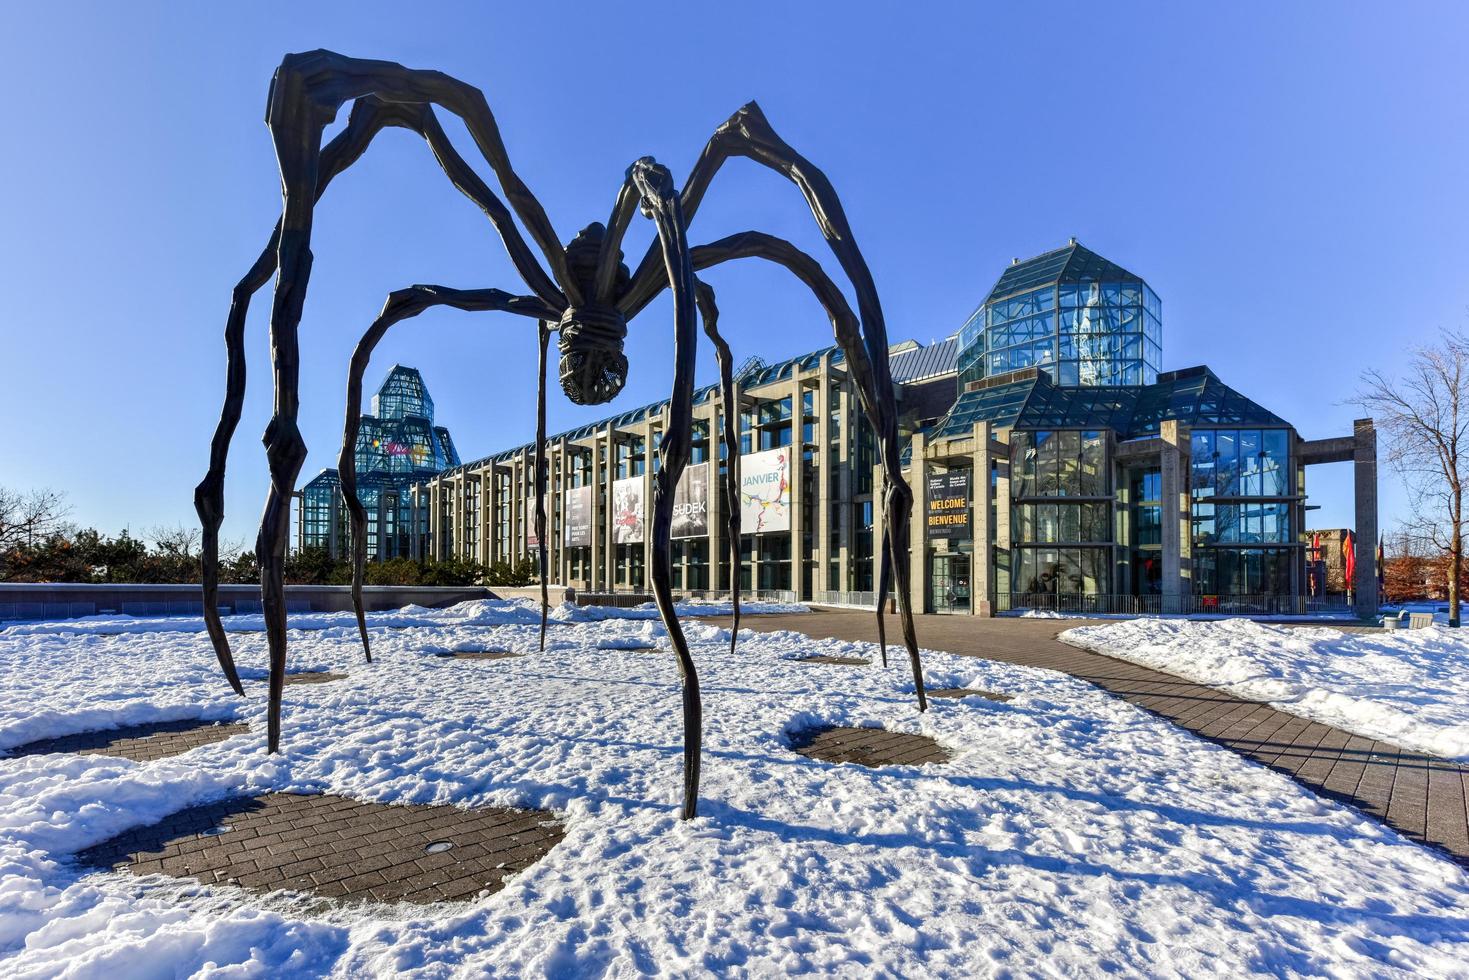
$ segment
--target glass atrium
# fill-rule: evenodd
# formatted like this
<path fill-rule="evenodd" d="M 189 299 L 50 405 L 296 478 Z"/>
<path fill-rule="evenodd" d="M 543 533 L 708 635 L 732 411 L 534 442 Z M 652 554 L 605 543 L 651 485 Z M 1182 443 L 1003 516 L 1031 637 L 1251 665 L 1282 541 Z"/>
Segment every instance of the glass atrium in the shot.
<path fill-rule="evenodd" d="M 359 496 L 367 512 L 367 553 L 370 561 L 409 556 L 414 532 L 411 486 L 461 462 L 446 428 L 434 425 L 434 405 L 418 369 L 394 365 L 372 399 L 372 413 L 362 415 L 355 452 Z M 335 556 L 346 555 L 349 525 L 338 472 L 328 468 L 307 484 L 302 491 L 299 547 L 325 547 Z"/>
<path fill-rule="evenodd" d="M 981 306 L 959 331 L 960 386 L 1029 367 L 1042 368 L 1061 386 L 1153 385 L 1161 362 L 1161 301 L 1141 278 L 1074 242 L 1065 247 L 1008 267 Z"/>

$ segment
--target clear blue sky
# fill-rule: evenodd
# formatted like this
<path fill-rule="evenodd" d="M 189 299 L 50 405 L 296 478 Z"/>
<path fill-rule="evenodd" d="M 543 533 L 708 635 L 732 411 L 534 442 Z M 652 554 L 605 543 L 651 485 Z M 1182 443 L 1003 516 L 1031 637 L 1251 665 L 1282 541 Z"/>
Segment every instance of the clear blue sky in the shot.
<path fill-rule="evenodd" d="M 758 99 L 779 131 L 834 179 L 875 274 L 894 337 L 929 341 L 955 332 L 1009 261 L 1062 245 L 1070 235 L 1146 278 L 1164 300 L 1164 369 L 1207 363 L 1235 387 L 1291 420 L 1308 439 L 1349 432 L 1356 375 L 1466 319 L 1466 14 L 1460 5 L 1246 4 L 757 4 L 75 4 L 9 6 L 0 46 L 0 82 L 8 96 L 0 168 L 0 347 L 1 485 L 66 489 L 78 521 L 110 530 L 192 520 L 192 489 L 202 474 L 223 388 L 222 331 L 230 289 L 261 248 L 281 204 L 263 112 L 270 75 L 284 52 L 320 47 L 450 72 L 487 92 L 514 160 L 564 239 L 607 214 L 627 163 L 648 153 L 684 175 L 712 129 L 747 99 Z M 520 288 L 489 223 L 447 184 L 420 141 L 394 130 L 330 190 L 318 214 L 314 273 L 302 328 L 303 430 L 311 450 L 302 481 L 335 460 L 348 352 L 389 290 L 416 282 Z M 534 336 L 517 317 L 439 312 L 399 328 L 379 349 L 370 384 L 396 361 L 419 366 L 466 459 L 523 442 L 533 431 Z M 781 358 L 830 344 L 830 329 L 811 297 L 772 269 L 750 262 L 712 275 L 737 352 Z M 695 242 L 758 227 L 825 255 L 795 188 L 740 161 L 721 174 L 691 230 Z M 260 437 L 270 412 L 269 360 L 262 298 L 250 323 L 251 389 L 229 467 L 227 538 L 251 538 L 268 480 Z M 634 322 L 624 408 L 665 396 L 671 375 L 667 300 Z M 1350 472 L 1342 465 L 1311 472 L 1319 527 L 1350 524 Z M 553 399 L 553 430 L 606 415 Z M 1403 511 L 1395 478 L 1383 471 L 1387 523 Z M 652 233 L 640 218 L 628 251 L 639 254 Z"/>

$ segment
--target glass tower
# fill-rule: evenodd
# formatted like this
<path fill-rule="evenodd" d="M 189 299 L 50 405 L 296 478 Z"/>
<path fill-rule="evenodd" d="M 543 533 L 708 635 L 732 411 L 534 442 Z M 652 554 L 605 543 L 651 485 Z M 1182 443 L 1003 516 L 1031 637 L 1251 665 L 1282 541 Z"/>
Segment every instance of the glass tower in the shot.
<path fill-rule="evenodd" d="M 1056 385 L 1095 387 L 1155 384 L 1161 360 L 1161 302 L 1144 280 L 1073 241 L 1067 246 L 1009 266 L 982 305 L 960 329 L 960 386 L 1029 367 L 1044 369 Z"/>
<path fill-rule="evenodd" d="M 370 561 L 409 556 L 413 515 L 410 486 L 461 462 L 446 428 L 434 425 L 434 406 L 419 370 L 395 364 L 371 400 L 372 413 L 362 415 L 355 452 L 359 496 L 367 512 L 367 553 Z M 346 555 L 349 525 L 338 472 L 329 468 L 310 481 L 302 490 L 300 546 L 327 548 L 335 556 Z"/>

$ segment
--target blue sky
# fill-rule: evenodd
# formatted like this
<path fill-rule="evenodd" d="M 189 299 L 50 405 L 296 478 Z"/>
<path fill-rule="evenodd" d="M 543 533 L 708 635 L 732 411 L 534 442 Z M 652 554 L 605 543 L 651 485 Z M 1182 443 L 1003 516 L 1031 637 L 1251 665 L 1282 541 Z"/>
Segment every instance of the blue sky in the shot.
<path fill-rule="evenodd" d="M 748 99 L 757 98 L 778 130 L 833 178 L 878 282 L 893 338 L 939 339 L 957 330 L 1008 262 L 1078 239 L 1147 279 L 1164 300 L 1164 369 L 1208 363 L 1230 384 L 1292 421 L 1308 439 L 1349 432 L 1356 375 L 1465 320 L 1469 300 L 1463 38 L 1469 19 L 1457 5 L 1050 4 L 309 4 L 32 4 L 10 6 L 0 44 L 0 80 L 9 96 L 0 164 L 1 415 L 7 423 L 0 486 L 65 488 L 77 521 L 111 530 L 193 521 L 192 490 L 202 474 L 223 388 L 222 331 L 230 290 L 262 246 L 280 207 L 278 179 L 263 114 L 270 74 L 284 52 L 318 47 L 447 71 L 485 90 L 518 170 L 541 199 L 562 239 L 607 215 L 627 164 L 648 153 L 684 175 L 714 127 Z M 520 288 L 489 223 L 447 184 L 421 141 L 395 130 L 332 187 L 317 214 L 314 275 L 302 326 L 304 481 L 336 458 L 347 356 L 389 290 L 416 282 Z M 525 441 L 533 431 L 534 329 L 507 315 L 440 312 L 398 328 L 379 349 L 370 384 L 396 361 L 419 366 L 466 459 Z M 711 274 L 736 353 L 779 358 L 829 345 L 830 327 L 809 295 L 772 268 L 749 262 Z M 827 254 L 794 187 L 742 160 L 722 172 L 690 231 L 696 243 L 751 227 L 789 237 L 814 254 Z M 251 538 L 268 481 L 260 438 L 271 409 L 264 299 L 250 321 L 251 388 L 229 466 L 227 538 Z M 651 306 L 631 327 L 632 377 L 615 408 L 664 398 L 671 376 L 667 299 Z M 1350 468 L 1339 465 L 1310 472 L 1317 526 L 1350 524 Z M 554 398 L 552 431 L 608 414 Z M 1384 518 L 1390 526 L 1405 506 L 1395 478 L 1384 469 Z M 628 252 L 639 256 L 652 231 L 639 219 Z M 712 352 L 702 350 L 700 378 L 713 378 Z"/>

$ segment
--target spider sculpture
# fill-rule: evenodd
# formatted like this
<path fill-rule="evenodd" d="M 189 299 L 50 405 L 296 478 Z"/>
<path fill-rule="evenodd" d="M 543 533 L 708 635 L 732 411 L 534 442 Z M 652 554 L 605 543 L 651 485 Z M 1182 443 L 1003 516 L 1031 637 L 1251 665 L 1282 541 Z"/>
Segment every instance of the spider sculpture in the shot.
<path fill-rule="evenodd" d="M 235 290 L 225 332 L 228 360 L 226 395 L 206 474 L 194 497 L 203 528 L 203 602 L 207 628 L 223 671 L 237 693 L 244 694 L 217 609 L 218 542 L 227 454 L 245 394 L 244 324 L 251 296 L 276 274 L 270 325 L 274 375 L 274 414 L 264 434 L 271 484 L 256 543 L 269 654 L 268 752 L 279 751 L 287 624 L 283 576 L 290 502 L 307 450 L 298 428 L 299 326 L 312 259 L 310 244 L 315 204 L 331 181 L 361 156 L 379 131 L 394 125 L 423 136 L 450 181 L 489 217 L 531 295 L 417 285 L 393 292 L 356 347 L 350 363 L 345 429 L 339 464 L 351 524 L 354 565 L 353 599 L 364 649 L 370 659 L 361 591 L 366 549 L 365 512 L 357 496 L 354 457 L 364 372 L 375 345 L 392 325 L 436 306 L 515 313 L 539 322 L 540 378 L 537 410 L 536 529 L 541 543 L 545 538 L 546 358 L 551 335 L 558 335 L 560 387 L 575 404 L 610 401 L 624 385 L 628 366 L 622 347 L 629 321 L 666 287 L 672 289 L 674 312 L 674 382 L 654 479 L 651 583 L 680 668 L 684 727 L 684 819 L 696 815 L 703 714 L 696 671 L 674 608 L 671 586 L 670 541 L 675 487 L 690 455 L 698 314 L 716 350 L 721 376 L 724 440 L 732 470 L 727 486 L 730 563 L 739 562 L 740 524 L 736 390 L 729 347 L 718 332 L 714 293 L 695 272 L 738 258 L 760 258 L 782 265 L 812 290 L 827 312 L 880 448 L 885 531 L 878 586 L 878 629 L 886 664 L 882 610 L 894 585 L 920 710 L 927 706 L 909 599 L 909 489 L 902 477 L 885 326 L 874 283 L 829 179 L 779 137 L 752 102 L 716 130 L 680 192 L 667 169 L 646 157 L 631 164 L 606 226 L 593 222 L 563 248 L 539 202 L 513 169 L 487 101 L 479 90 L 444 74 L 321 51 L 288 55 L 273 76 L 266 117 L 281 171 L 284 210 L 267 245 Z M 731 156 L 746 156 L 796 183 L 856 293 L 861 320 L 815 260 L 784 240 L 751 230 L 692 248 L 685 232 L 718 169 Z M 509 209 L 454 149 L 435 116 L 435 107 L 460 116 L 509 200 Z M 619 246 L 636 209 L 653 221 L 658 238 L 630 273 Z M 323 147 L 324 132 L 345 103 L 352 102 L 347 126 Z M 546 553 L 541 546 L 542 648 L 546 629 Z M 523 238 L 515 220 L 521 222 L 550 267 L 547 273 Z M 730 575 L 734 593 L 734 636 L 740 619 L 737 575 Z"/>

